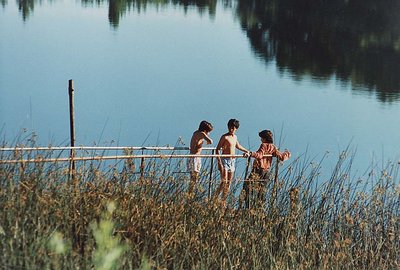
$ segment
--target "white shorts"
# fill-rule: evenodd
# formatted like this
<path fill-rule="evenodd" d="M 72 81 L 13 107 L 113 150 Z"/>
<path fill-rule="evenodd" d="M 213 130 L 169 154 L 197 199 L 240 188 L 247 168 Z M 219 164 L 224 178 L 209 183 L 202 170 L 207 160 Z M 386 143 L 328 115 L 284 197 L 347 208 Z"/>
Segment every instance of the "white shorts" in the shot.
<path fill-rule="evenodd" d="M 225 170 L 230 172 L 234 172 L 235 170 L 235 159 L 233 158 L 221 158 L 222 165 Z"/>
<path fill-rule="evenodd" d="M 201 158 L 199 157 L 191 157 L 193 158 L 188 158 L 187 163 L 187 167 L 188 171 L 193 172 L 200 172 L 201 166 Z"/>

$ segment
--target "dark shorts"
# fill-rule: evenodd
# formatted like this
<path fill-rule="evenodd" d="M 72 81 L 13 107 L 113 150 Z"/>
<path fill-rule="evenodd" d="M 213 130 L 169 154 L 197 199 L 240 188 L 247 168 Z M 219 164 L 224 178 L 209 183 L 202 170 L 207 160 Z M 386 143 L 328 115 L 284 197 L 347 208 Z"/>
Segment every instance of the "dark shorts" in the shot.
<path fill-rule="evenodd" d="M 261 182 L 268 182 L 270 180 L 271 176 L 271 172 L 268 170 L 264 170 L 256 168 L 252 170 L 253 177 L 258 179 Z"/>

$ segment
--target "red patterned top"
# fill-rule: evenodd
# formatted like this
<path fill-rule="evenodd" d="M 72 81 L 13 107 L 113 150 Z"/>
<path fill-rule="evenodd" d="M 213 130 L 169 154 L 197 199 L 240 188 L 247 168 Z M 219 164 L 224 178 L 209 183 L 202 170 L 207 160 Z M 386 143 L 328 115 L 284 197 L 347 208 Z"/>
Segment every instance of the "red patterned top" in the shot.
<path fill-rule="evenodd" d="M 276 157 L 282 161 L 284 161 L 290 158 L 291 154 L 288 150 L 283 151 L 285 152 L 280 152 L 276 146 L 274 144 L 270 143 L 262 143 L 257 151 L 252 153 L 251 156 L 255 158 L 253 165 L 253 168 L 258 168 L 264 170 L 269 170 L 271 166 L 272 161 L 272 157 Z M 263 157 L 263 155 L 267 155 L 268 154 L 273 156 Z"/>

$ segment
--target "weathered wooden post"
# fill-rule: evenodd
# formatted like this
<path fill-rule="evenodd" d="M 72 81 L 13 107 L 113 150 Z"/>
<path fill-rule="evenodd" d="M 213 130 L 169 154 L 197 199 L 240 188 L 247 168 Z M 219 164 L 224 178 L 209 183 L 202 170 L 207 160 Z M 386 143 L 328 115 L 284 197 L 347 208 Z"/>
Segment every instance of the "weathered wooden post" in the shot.
<path fill-rule="evenodd" d="M 278 182 L 279 166 L 279 159 L 277 156 L 276 161 L 275 168 L 274 181 L 272 194 L 271 199 L 271 209 L 274 209 L 276 203 L 278 191 L 278 187 L 279 181 Z"/>
<path fill-rule="evenodd" d="M 73 147 L 75 147 L 75 129 L 74 106 L 74 87 L 73 80 L 69 80 L 68 92 L 69 94 L 69 102 L 70 124 L 70 144 L 71 148 L 70 153 L 70 161 L 69 176 L 72 180 L 73 188 L 73 213 L 72 215 L 74 220 L 72 225 L 73 243 L 74 248 L 79 251 L 81 255 L 84 255 L 84 237 L 81 235 L 80 230 L 83 227 L 82 222 L 82 217 L 84 214 L 79 206 L 78 184 L 76 176 L 75 155 L 75 150 Z"/>
<path fill-rule="evenodd" d="M 140 167 L 141 171 L 141 178 L 142 182 L 144 180 L 145 168 L 145 159 L 143 156 L 141 159 L 141 163 Z M 144 155 L 144 152 L 142 148 L 142 155 Z"/>
<path fill-rule="evenodd" d="M 69 85 L 68 89 L 69 95 L 69 103 L 70 123 L 70 145 L 71 147 L 75 147 L 75 133 L 74 112 L 74 89 L 73 80 L 69 80 Z M 71 157 L 70 166 L 70 176 L 75 184 L 76 179 L 75 174 L 75 169 L 76 171 L 74 156 L 75 158 L 75 150 L 72 148 L 70 152 L 70 159 Z"/>
<path fill-rule="evenodd" d="M 248 210 L 249 209 L 251 208 L 251 204 L 252 188 L 252 183 L 250 179 L 248 179 L 248 175 L 249 169 L 251 162 L 251 157 L 250 155 L 247 159 L 245 172 L 244 179 L 245 182 L 243 183 L 246 194 L 245 200 L 246 198 L 245 205 Z"/>
<path fill-rule="evenodd" d="M 214 157 L 211 157 L 210 174 L 209 180 L 208 191 L 208 196 L 209 200 L 211 196 L 211 189 L 212 181 L 213 173 L 214 161 Z M 213 156 L 215 154 L 215 150 L 213 148 L 212 153 Z"/>

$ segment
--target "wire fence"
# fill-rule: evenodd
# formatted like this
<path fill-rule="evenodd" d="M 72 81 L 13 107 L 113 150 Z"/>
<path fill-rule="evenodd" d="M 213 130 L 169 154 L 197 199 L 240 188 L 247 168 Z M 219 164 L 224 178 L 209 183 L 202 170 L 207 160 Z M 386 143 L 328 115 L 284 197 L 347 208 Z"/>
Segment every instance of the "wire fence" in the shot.
<path fill-rule="evenodd" d="M 121 163 L 117 161 L 110 166 L 112 169 L 119 168 L 116 170 L 122 173 L 128 171 L 136 180 L 139 175 L 141 180 L 147 176 L 151 176 L 151 172 L 165 176 L 165 172 L 175 174 L 190 173 L 184 161 L 190 158 L 204 158 L 201 172 L 199 174 L 202 180 L 199 184 L 204 185 L 208 198 L 210 198 L 217 170 L 214 160 L 217 158 L 224 158 L 245 159 L 245 168 L 241 177 L 235 177 L 235 183 L 250 181 L 248 177 L 251 158 L 246 155 L 240 155 L 216 154 L 216 148 L 210 147 L 204 147 L 202 154 L 190 154 L 190 147 L 155 147 L 113 146 L 107 147 L 101 146 L 51 147 L 23 147 L 18 146 L 14 147 L 0 147 L 0 166 L 10 166 L 14 165 L 21 167 L 19 171 L 26 171 L 28 164 L 50 164 L 47 166 L 53 166 L 60 163 L 65 163 L 69 162 L 68 167 L 62 167 L 68 170 L 69 177 L 77 186 L 80 181 L 81 177 L 77 177 L 77 169 L 86 167 L 86 161 L 99 161 L 120 160 L 125 162 Z M 110 151 L 117 151 L 117 154 L 111 155 Z M 273 155 L 263 155 L 270 158 Z M 79 162 L 78 167 L 74 162 Z M 55 168 L 61 168 L 57 166 Z"/>
<path fill-rule="evenodd" d="M 154 158 L 158 159 L 175 158 L 193 158 L 197 157 L 206 158 L 248 158 L 243 155 L 214 154 L 216 149 L 217 148 L 207 147 L 203 148 L 203 150 L 212 151 L 212 154 L 178 154 L 174 153 L 170 154 L 143 154 L 143 151 L 189 151 L 190 147 L 110 147 L 89 147 L 85 146 L 71 147 L 53 147 L 6 147 L 0 148 L 0 152 L 15 152 L 14 156 L 19 158 L 4 158 L 0 159 L 0 164 L 25 163 L 61 162 L 83 161 L 96 160 L 128 159 L 143 159 Z M 142 151 L 142 154 L 108 155 L 101 154 L 103 155 L 80 156 L 76 156 L 76 153 L 72 154 L 68 157 L 46 158 L 42 155 L 37 155 L 33 158 L 24 158 L 24 152 L 55 151 L 69 151 L 87 151 L 91 150 L 112 151 L 112 150 L 129 152 L 130 151 Z M 269 157 L 273 155 L 263 155 Z"/>

